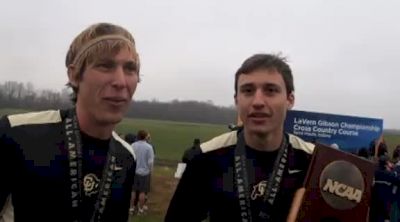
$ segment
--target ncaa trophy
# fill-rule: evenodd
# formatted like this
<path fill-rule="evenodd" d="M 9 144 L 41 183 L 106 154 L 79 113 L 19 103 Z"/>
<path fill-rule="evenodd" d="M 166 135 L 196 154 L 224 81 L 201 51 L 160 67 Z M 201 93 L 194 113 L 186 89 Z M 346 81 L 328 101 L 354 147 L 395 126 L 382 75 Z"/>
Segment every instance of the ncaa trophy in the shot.
<path fill-rule="evenodd" d="M 312 158 L 303 187 L 296 193 L 288 219 L 291 222 L 295 221 L 308 222 L 347 222 L 368 221 L 369 206 L 375 166 L 371 161 L 359 157 L 321 144 L 316 144 Z"/>

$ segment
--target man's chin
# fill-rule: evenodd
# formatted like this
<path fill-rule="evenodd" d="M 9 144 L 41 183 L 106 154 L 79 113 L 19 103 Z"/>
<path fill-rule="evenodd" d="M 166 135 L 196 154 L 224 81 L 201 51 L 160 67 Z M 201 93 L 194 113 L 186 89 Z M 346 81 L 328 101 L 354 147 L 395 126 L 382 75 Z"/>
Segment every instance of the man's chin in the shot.
<path fill-rule="evenodd" d="M 270 130 L 266 129 L 266 128 L 264 125 L 263 127 L 257 126 L 251 126 L 250 128 L 250 125 L 247 129 L 248 132 L 252 134 L 259 135 L 263 135 L 268 134 Z"/>
<path fill-rule="evenodd" d="M 105 114 L 102 118 L 101 116 L 102 120 L 100 121 L 104 123 L 103 124 L 109 125 L 114 124 L 114 125 L 120 123 L 122 121 L 123 117 L 123 115 L 122 114 L 108 113 L 109 114 Z"/>
<path fill-rule="evenodd" d="M 106 113 L 104 115 L 104 119 L 109 122 L 115 124 L 119 124 L 117 123 L 121 122 L 124 117 L 126 113 L 127 109 L 124 107 L 125 108 L 116 109 L 106 110 Z"/>

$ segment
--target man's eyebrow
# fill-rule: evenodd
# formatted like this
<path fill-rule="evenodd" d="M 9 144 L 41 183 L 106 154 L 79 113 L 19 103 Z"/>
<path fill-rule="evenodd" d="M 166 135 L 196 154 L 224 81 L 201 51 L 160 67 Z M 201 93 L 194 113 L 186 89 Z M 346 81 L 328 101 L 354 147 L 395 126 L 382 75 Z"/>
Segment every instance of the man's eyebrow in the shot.
<path fill-rule="evenodd" d="M 274 83 L 264 83 L 266 84 L 262 84 L 266 87 L 275 87 L 280 88 L 282 87 L 278 84 Z"/>
<path fill-rule="evenodd" d="M 254 87 L 256 85 L 260 85 L 264 87 L 278 87 L 280 88 L 281 86 L 275 83 L 268 82 L 266 83 L 259 84 L 255 83 L 245 83 L 239 86 L 240 88 L 243 87 Z"/>
<path fill-rule="evenodd" d="M 239 88 L 252 87 L 254 87 L 255 84 L 253 83 L 245 83 L 241 85 L 240 84 Z"/>
<path fill-rule="evenodd" d="M 97 59 L 96 58 L 96 62 L 112 62 L 115 61 L 111 58 L 107 57 L 101 57 Z"/>
<path fill-rule="evenodd" d="M 106 57 L 103 57 L 96 59 L 96 62 L 119 62 L 114 59 L 115 58 Z M 127 64 L 132 63 L 137 64 L 137 60 L 133 58 L 131 59 L 130 59 L 126 61 L 123 62 L 125 63 L 129 63 Z"/>
<path fill-rule="evenodd" d="M 137 61 L 133 59 L 131 60 L 129 60 L 124 63 L 129 64 L 135 64 L 136 66 L 137 62 Z"/>

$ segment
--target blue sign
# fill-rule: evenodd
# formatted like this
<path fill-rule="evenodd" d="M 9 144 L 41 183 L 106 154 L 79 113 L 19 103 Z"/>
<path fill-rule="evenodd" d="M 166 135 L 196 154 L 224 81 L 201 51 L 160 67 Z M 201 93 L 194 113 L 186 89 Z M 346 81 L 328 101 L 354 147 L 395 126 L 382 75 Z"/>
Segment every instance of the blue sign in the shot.
<path fill-rule="evenodd" d="M 338 148 L 341 150 L 347 151 L 355 153 L 361 148 L 369 148 L 371 142 L 381 136 L 383 129 L 383 120 L 381 119 L 329 114 L 323 113 L 309 112 L 292 110 L 287 113 L 287 116 L 285 122 L 285 131 L 298 136 L 306 141 L 315 143 L 315 142 Z"/>

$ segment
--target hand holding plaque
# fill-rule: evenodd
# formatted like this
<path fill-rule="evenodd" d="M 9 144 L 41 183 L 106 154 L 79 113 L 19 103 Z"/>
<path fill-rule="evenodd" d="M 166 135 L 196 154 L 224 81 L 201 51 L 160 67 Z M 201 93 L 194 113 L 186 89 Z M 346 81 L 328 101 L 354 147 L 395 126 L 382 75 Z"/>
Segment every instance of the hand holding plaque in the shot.
<path fill-rule="evenodd" d="M 319 144 L 317 144 L 314 151 L 312 159 L 304 184 L 304 188 L 299 189 L 294 198 L 291 211 L 287 221 L 300 221 L 304 222 L 309 221 L 315 222 L 322 221 L 337 221 L 344 222 L 367 221 L 374 171 L 374 164 L 370 161 L 366 160 L 354 155 Z"/>

